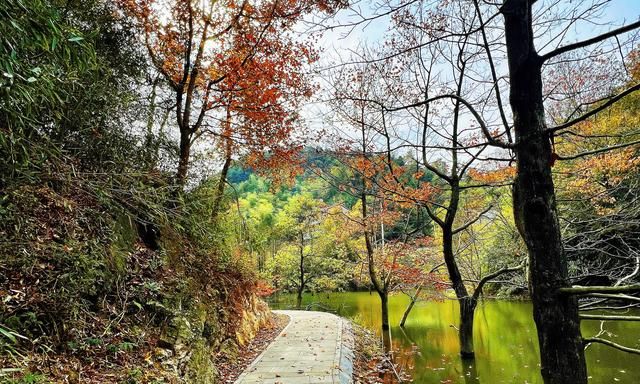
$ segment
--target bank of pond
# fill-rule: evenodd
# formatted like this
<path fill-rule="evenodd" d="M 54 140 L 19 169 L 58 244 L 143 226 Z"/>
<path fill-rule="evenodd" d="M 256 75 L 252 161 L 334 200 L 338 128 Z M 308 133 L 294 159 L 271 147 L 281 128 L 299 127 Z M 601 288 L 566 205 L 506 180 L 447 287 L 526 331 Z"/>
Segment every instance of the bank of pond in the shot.
<path fill-rule="evenodd" d="M 389 305 L 392 342 L 395 358 L 401 368 L 411 375 L 415 383 L 473 383 L 477 384 L 512 383 L 543 383 L 539 371 L 539 351 L 531 304 L 525 301 L 485 300 L 476 309 L 474 337 L 476 357 L 475 363 L 461 360 L 458 354 L 459 345 L 456 327 L 458 323 L 458 307 L 454 300 L 432 301 L 421 301 L 415 305 L 403 329 L 399 325 L 402 315 L 409 302 L 407 295 L 399 294 L 391 297 Z M 379 297 L 374 293 L 360 292 L 304 294 L 302 308 L 330 311 L 350 319 L 378 333 L 381 326 Z M 640 383 L 640 356 L 619 351 L 603 345 L 593 344 L 588 347 L 586 354 L 591 384 L 620 383 L 635 384 Z M 637 347 L 640 343 L 640 324 L 620 321 L 609 321 L 604 323 L 605 337 L 621 344 Z M 292 309 L 296 302 L 295 295 L 277 294 L 269 298 L 271 309 Z M 582 331 L 585 338 L 600 333 L 601 321 L 583 321 Z"/>

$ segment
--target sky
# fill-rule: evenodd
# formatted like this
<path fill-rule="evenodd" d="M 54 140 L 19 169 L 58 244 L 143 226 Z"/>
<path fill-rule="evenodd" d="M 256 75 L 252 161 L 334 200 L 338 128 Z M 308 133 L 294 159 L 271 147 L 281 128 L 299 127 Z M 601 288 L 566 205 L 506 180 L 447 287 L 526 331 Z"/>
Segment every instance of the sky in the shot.
<path fill-rule="evenodd" d="M 335 17 L 322 23 L 324 27 L 333 26 L 337 27 L 323 33 L 318 43 L 322 51 L 321 59 L 319 64 L 320 72 L 317 80 L 325 90 L 330 86 L 327 82 L 327 72 L 341 63 L 349 62 L 352 52 L 356 51 L 363 45 L 372 46 L 383 43 L 389 33 L 390 19 L 387 15 L 354 27 L 349 25 L 361 19 L 358 13 L 367 17 L 372 16 L 375 12 L 374 7 L 383 0 L 369 1 L 365 0 L 355 1 L 350 8 L 339 11 Z M 568 31 L 561 45 L 586 39 L 595 35 L 640 19 L 640 0 L 609 0 L 608 4 L 593 22 L 579 22 Z M 326 128 L 327 107 L 320 101 L 316 100 L 305 106 L 302 113 L 308 125 L 317 129 Z M 559 0 L 563 10 L 570 11 L 574 9 L 582 9 L 587 5 L 601 0 Z M 534 11 L 543 7 L 554 0 L 542 0 L 534 6 Z M 545 41 L 556 36 L 545 36 L 537 40 L 537 46 L 542 47 Z M 581 4 L 583 8 L 576 8 L 577 4 Z M 502 71 L 507 72 L 506 63 Z M 319 98 L 327 98 L 326 93 Z"/>
<path fill-rule="evenodd" d="M 383 40 L 389 25 L 389 17 L 384 17 L 355 28 L 345 27 L 337 28 L 331 32 L 325 33 L 319 42 L 324 51 L 332 56 L 336 54 L 342 56 L 350 49 L 355 49 L 363 42 L 375 43 Z M 636 21 L 640 18 L 640 0 L 610 0 L 602 19 L 616 24 L 621 25 L 625 23 Z M 340 10 L 330 22 L 330 25 L 341 25 L 350 23 L 358 20 L 358 15 L 351 8 Z M 366 16 L 374 15 L 374 6 L 380 1 L 360 0 L 351 6 Z M 566 7 L 574 7 L 578 0 L 561 0 Z M 576 35 L 585 35 L 592 32 L 592 28 L 584 28 L 580 31 L 576 31 Z"/>

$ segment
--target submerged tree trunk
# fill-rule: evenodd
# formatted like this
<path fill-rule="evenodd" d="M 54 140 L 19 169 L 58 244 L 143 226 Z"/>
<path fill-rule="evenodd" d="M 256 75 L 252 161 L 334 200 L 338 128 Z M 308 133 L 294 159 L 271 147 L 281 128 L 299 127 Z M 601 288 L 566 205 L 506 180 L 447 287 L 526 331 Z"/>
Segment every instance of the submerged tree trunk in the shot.
<path fill-rule="evenodd" d="M 475 310 L 477 303 L 477 301 L 471 297 L 467 297 L 459 300 L 460 310 L 460 323 L 459 336 L 461 348 L 460 352 L 462 359 L 473 359 L 475 356 L 473 338 L 473 326 Z"/>
<path fill-rule="evenodd" d="M 453 232 L 450 226 L 446 225 L 442 228 L 443 232 L 443 247 L 444 259 L 450 280 L 458 301 L 460 316 L 459 329 L 460 355 L 465 359 L 474 358 L 473 331 L 473 320 L 476 300 L 469 296 L 457 264 L 453 248 Z"/>
<path fill-rule="evenodd" d="M 381 301 L 381 306 L 382 334 L 383 344 L 385 352 L 391 352 L 391 345 L 390 324 L 389 320 L 388 299 L 388 293 L 385 291 L 379 293 Z"/>
<path fill-rule="evenodd" d="M 367 183 L 366 177 L 362 174 L 361 180 L 362 188 L 360 192 L 360 198 L 363 230 L 366 249 L 367 266 L 371 284 L 380 297 L 381 301 L 382 332 L 384 351 L 388 354 L 391 350 L 391 343 L 388 306 L 388 280 L 379 278 L 376 269 L 374 254 L 374 243 L 372 240 L 373 234 L 367 222 L 368 218 Z M 364 107 L 361 112 L 362 136 L 362 150 L 361 154 L 364 159 L 368 159 L 367 152 L 366 127 L 364 123 Z"/>
<path fill-rule="evenodd" d="M 557 216 L 555 195 L 551 172 L 552 147 L 546 131 L 542 93 L 541 60 L 536 51 L 533 42 L 531 0 L 507 0 L 500 10 L 504 16 L 510 79 L 510 103 L 512 108 L 516 138 L 517 177 L 514 183 L 513 193 L 515 222 L 528 248 L 530 267 L 530 281 L 534 315 L 540 347 L 542 376 L 546 384 L 586 384 L 587 373 L 576 298 L 569 295 L 561 295 L 557 289 L 569 286 L 567 265 L 561 240 L 561 234 Z"/>
<path fill-rule="evenodd" d="M 468 360 L 463 363 L 464 384 L 480 384 L 480 382 L 477 371 L 475 360 Z"/>

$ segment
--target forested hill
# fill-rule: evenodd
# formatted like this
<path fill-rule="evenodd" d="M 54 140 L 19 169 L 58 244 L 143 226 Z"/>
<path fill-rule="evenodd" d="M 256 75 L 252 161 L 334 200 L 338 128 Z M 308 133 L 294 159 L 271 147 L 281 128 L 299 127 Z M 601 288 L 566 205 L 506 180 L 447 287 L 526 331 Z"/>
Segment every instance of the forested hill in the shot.
<path fill-rule="evenodd" d="M 328 204 L 343 204 L 349 208 L 354 205 L 358 197 L 345 192 L 340 183 L 346 181 L 352 171 L 349 166 L 340 161 L 334 154 L 314 148 L 305 148 L 299 155 L 297 160 L 301 171 L 291 180 L 286 180 L 282 183 L 276 184 L 267 177 L 262 176 L 251 169 L 238 164 L 230 168 L 227 180 L 235 186 L 241 197 L 249 193 L 263 193 L 270 192 L 284 200 L 287 196 L 305 192 L 310 193 L 316 198 L 321 200 Z"/>
<path fill-rule="evenodd" d="M 227 176 L 227 181 L 235 186 L 235 193 L 242 197 L 249 193 L 272 193 L 282 200 L 288 196 L 303 193 L 308 193 L 327 204 L 339 204 L 351 209 L 359 198 L 356 193 L 359 173 L 349 162 L 350 157 L 342 155 L 316 147 L 306 147 L 297 155 L 296 162 L 299 172 L 295 174 L 294 178 L 280 183 L 275 183 L 268 177 L 264 177 L 250 167 L 243 166 L 241 162 L 235 164 L 231 167 Z M 421 169 L 414 158 L 406 155 L 399 157 L 393 156 L 393 162 L 396 166 L 416 170 Z M 416 178 L 412 175 L 413 180 L 407 180 L 410 185 L 415 185 L 419 182 L 429 183 L 433 178 L 434 174 L 426 169 L 423 174 Z M 233 191 L 227 191 L 232 194 L 228 197 L 233 197 Z"/>

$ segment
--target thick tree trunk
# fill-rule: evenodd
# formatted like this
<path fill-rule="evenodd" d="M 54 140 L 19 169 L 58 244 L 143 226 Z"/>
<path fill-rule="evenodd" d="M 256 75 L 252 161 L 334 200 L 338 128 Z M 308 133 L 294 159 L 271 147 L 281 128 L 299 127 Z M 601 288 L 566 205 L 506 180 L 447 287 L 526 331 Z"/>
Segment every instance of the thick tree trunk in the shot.
<path fill-rule="evenodd" d="M 516 153 L 518 170 L 513 192 L 515 222 L 527 246 L 529 255 L 531 292 L 540 348 L 542 376 L 546 384 L 583 384 L 588 381 L 578 314 L 577 300 L 570 295 L 560 295 L 557 289 L 569 286 L 566 261 L 561 240 L 561 234 L 557 217 L 555 193 L 551 172 L 551 161 L 552 151 L 549 137 L 545 132 L 545 122 L 542 92 L 541 61 L 535 50 L 533 43 L 531 0 L 507 0 L 501 10 L 504 16 L 508 59 L 510 74 L 510 103 L 512 108 L 516 138 Z"/>
<path fill-rule="evenodd" d="M 460 308 L 460 322 L 459 337 L 461 349 L 460 354 L 463 359 L 473 359 L 475 356 L 473 338 L 473 326 L 475 310 L 477 301 L 470 297 L 468 297 L 463 299 L 459 300 Z"/>

